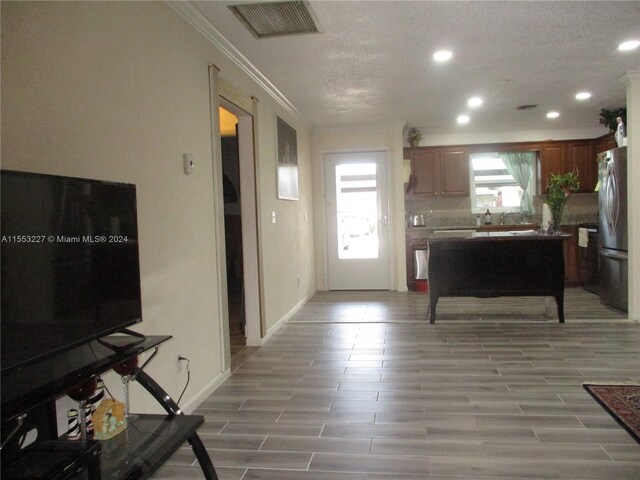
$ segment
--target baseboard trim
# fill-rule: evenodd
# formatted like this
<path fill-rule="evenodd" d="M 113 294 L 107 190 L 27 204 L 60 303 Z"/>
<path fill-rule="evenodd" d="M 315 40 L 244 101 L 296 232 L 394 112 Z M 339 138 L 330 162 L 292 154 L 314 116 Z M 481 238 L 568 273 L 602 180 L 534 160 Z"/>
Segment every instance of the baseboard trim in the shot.
<path fill-rule="evenodd" d="M 205 400 L 225 381 L 231 376 L 231 370 L 227 369 L 226 371 L 221 373 L 214 378 L 203 388 L 200 391 L 181 407 L 182 411 L 186 414 L 192 414 L 200 405 Z"/>
<path fill-rule="evenodd" d="M 251 337 L 247 337 L 247 346 L 260 347 L 290 319 L 319 291 L 315 288 L 313 291 L 303 298 L 286 314 L 275 323 L 267 332 L 265 336 L 261 338 Z"/>

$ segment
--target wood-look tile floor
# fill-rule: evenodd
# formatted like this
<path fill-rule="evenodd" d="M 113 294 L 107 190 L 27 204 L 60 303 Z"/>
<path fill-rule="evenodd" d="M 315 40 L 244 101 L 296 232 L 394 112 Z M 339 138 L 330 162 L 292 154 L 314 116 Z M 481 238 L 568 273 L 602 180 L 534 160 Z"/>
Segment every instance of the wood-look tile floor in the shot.
<path fill-rule="evenodd" d="M 226 382 L 194 412 L 206 416 L 199 433 L 222 480 L 343 480 L 612 479 L 640 479 L 640 446 L 580 387 L 583 382 L 640 382 L 640 324 L 626 320 L 626 316 L 601 306 L 596 297 L 568 291 L 577 301 L 566 301 L 567 324 L 559 324 L 553 314 L 545 320 L 502 321 L 493 314 L 522 308 L 503 298 L 503 308 L 469 320 L 461 310 L 472 312 L 473 300 L 459 299 L 461 311 L 458 318 L 442 319 L 434 324 L 411 316 L 424 311 L 424 295 L 386 292 L 319 293 L 238 368 Z M 187 444 L 155 475 L 155 480 L 204 478 Z M 455 315 L 456 304 L 446 307 L 446 312 Z M 479 308 L 488 306 L 477 299 Z"/>

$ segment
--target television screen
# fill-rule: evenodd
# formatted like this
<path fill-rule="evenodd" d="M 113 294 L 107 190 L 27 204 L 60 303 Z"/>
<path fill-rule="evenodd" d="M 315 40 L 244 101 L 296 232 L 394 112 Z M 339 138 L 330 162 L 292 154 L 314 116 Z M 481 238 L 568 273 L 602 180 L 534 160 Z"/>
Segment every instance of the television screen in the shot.
<path fill-rule="evenodd" d="M 1 367 L 3 373 L 32 363 L 86 342 L 118 331 L 141 320 L 141 306 L 135 185 L 2 170 L 1 175 Z"/>

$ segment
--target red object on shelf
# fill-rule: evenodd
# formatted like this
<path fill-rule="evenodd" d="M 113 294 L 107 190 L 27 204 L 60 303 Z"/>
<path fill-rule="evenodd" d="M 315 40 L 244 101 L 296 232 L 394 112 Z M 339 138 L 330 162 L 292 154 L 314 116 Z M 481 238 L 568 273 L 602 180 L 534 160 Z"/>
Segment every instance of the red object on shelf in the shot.
<path fill-rule="evenodd" d="M 95 392 L 97 385 L 97 380 L 95 376 L 91 376 L 91 377 L 82 383 L 72 388 L 66 392 L 69 397 L 79 402 L 87 399 Z"/>
<path fill-rule="evenodd" d="M 115 366 L 113 369 L 115 372 L 121 375 L 130 375 L 138 365 L 138 359 L 137 355 L 133 355 L 133 356 Z"/>
<path fill-rule="evenodd" d="M 420 292 L 428 293 L 429 289 L 428 280 L 416 280 L 415 283 L 415 291 Z"/>

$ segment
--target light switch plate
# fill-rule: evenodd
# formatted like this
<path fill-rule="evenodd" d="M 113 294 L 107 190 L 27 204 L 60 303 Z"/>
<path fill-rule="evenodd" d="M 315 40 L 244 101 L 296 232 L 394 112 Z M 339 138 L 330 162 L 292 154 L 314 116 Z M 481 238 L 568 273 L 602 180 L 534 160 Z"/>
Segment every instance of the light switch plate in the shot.
<path fill-rule="evenodd" d="M 194 172 L 194 163 L 193 154 L 189 153 L 184 153 L 183 156 L 183 163 L 184 173 L 188 175 Z"/>

